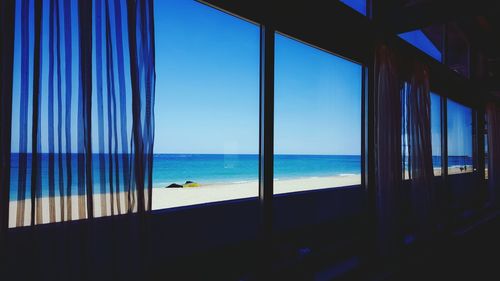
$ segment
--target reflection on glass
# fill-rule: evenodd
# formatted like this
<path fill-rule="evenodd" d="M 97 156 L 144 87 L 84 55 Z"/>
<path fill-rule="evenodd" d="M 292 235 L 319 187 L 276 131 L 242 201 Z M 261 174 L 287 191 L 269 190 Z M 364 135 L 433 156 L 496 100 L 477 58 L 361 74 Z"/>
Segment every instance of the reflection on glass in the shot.
<path fill-rule="evenodd" d="M 361 118 L 361 81 L 362 66 L 284 36 L 277 34 L 275 46 L 275 122 L 274 193 L 279 193 L 360 184 Z"/>
<path fill-rule="evenodd" d="M 473 172 L 472 151 L 472 109 L 448 99 L 447 103 L 448 139 L 448 174 L 455 174 Z"/>
<path fill-rule="evenodd" d="M 154 168 L 153 175 L 153 208 L 156 209 L 258 196 L 259 106 L 259 27 L 241 19 L 237 18 L 194 1 L 173 0 L 175 1 L 159 1 L 155 4 L 156 68 L 157 75 L 155 120 L 156 119 Z"/>

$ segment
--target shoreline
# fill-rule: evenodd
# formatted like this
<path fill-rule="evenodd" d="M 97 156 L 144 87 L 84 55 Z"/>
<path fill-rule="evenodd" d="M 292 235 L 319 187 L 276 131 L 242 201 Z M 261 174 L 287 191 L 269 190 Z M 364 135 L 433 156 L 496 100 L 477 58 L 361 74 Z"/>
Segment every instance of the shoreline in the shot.
<path fill-rule="evenodd" d="M 258 197 L 258 180 L 241 183 L 209 184 L 191 188 L 153 188 L 153 209 L 158 209 L 169 208 L 213 202 L 225 201 L 229 200 L 245 198 Z M 337 176 L 289 179 L 275 180 L 274 188 L 275 186 L 274 194 L 279 194 L 310 190 L 323 189 L 345 186 L 356 185 L 361 183 L 361 175 L 354 175 L 352 176 Z"/>
<path fill-rule="evenodd" d="M 258 185 L 258 179 L 249 181 L 214 183 L 202 184 L 198 187 L 182 188 L 164 188 L 169 184 L 159 183 L 153 183 L 153 194 L 152 209 L 155 210 L 171 208 L 239 199 L 257 197 L 259 192 Z M 344 175 L 308 177 L 285 179 L 274 179 L 274 194 L 280 194 L 323 189 L 355 185 L 361 184 L 361 174 L 347 174 Z M 57 196 L 52 198 L 48 197 L 43 197 L 38 199 L 42 210 L 42 223 L 50 223 L 50 212 L 49 208 L 50 202 L 53 202 L 53 211 L 55 211 L 55 222 L 60 221 L 60 197 Z M 93 194 L 94 203 L 94 216 L 99 217 L 111 214 L 110 199 L 110 193 Z M 64 198 L 65 205 L 69 200 L 73 206 L 71 210 L 72 217 L 78 219 L 82 213 L 82 210 L 78 208 L 78 204 L 85 204 L 86 200 L 86 196 L 73 195 L 71 198 Z M 9 227 L 15 227 L 16 223 L 17 207 L 19 201 L 15 200 L 11 200 L 9 206 Z M 30 219 L 31 199 L 25 200 L 24 225 L 30 225 Z M 114 195 L 119 199 L 122 213 L 124 213 L 125 200 L 126 194 L 122 192 Z M 472 169 L 469 165 L 467 172 L 461 172 L 459 167 L 450 168 L 449 175 L 471 173 Z M 441 168 L 435 168 L 434 171 L 435 176 L 441 175 Z M 118 214 L 116 205 L 113 213 Z"/>
<path fill-rule="evenodd" d="M 305 181 L 318 179 L 325 178 L 333 178 L 356 177 L 361 177 L 361 173 L 344 173 L 346 174 L 330 175 L 309 176 L 291 177 L 287 177 L 275 178 L 273 182 L 290 181 L 298 181 L 296 180 Z M 220 186 L 235 185 L 251 183 L 258 182 L 257 178 L 253 179 L 246 179 L 227 181 L 207 181 L 209 182 L 193 180 L 201 186 L 199 187 Z M 153 182 L 153 188 L 165 188 L 169 185 L 174 183 L 179 184 L 184 184 L 181 182 L 165 182 Z"/>
<path fill-rule="evenodd" d="M 167 188 L 157 183 L 153 185 L 153 193 L 152 210 L 156 210 L 208 203 L 218 202 L 246 198 L 258 197 L 258 180 L 236 183 L 203 184 L 199 187 L 183 188 Z M 347 175 L 345 176 L 313 177 L 275 180 L 275 194 L 280 194 L 301 191 L 331 188 L 361 184 L 361 175 Z M 60 221 L 60 209 L 61 211 L 60 196 L 52 197 L 43 197 L 38 199 L 42 210 L 42 223 L 50 223 L 50 202 L 53 202 L 55 214 L 55 222 Z M 94 194 L 94 217 L 99 217 L 111 214 L 110 203 L 110 195 L 106 193 L 104 194 Z M 81 212 L 78 207 L 79 202 L 85 204 L 86 200 L 86 196 L 73 195 L 69 198 L 64 198 L 64 202 L 71 201 L 72 207 L 71 212 L 73 219 L 79 219 Z M 9 228 L 16 227 L 17 207 L 20 201 L 12 200 L 9 205 Z M 31 199 L 25 201 L 24 221 L 23 225 L 26 226 L 30 224 Z M 120 201 L 122 213 L 123 213 L 125 204 L 125 193 L 114 194 Z M 115 214 L 118 213 L 115 206 Z M 102 212 L 103 206 L 106 211 Z"/>

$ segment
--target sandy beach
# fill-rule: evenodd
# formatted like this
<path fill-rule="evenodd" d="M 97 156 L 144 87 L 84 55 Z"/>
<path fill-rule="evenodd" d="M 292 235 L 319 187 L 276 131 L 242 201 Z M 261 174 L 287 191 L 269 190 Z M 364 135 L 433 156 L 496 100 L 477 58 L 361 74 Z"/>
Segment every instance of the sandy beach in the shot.
<path fill-rule="evenodd" d="M 154 210 L 199 204 L 245 198 L 258 197 L 258 181 L 251 181 L 232 183 L 206 184 L 202 182 L 200 187 L 178 188 L 164 188 L 171 183 L 158 183 L 154 185 L 153 192 L 153 200 L 152 205 Z M 275 179 L 274 193 L 278 194 L 335 187 L 354 185 L 360 184 L 361 180 L 360 175 L 349 174 L 340 176 L 316 177 L 289 179 Z M 111 215 L 110 194 L 94 194 L 94 213 L 96 217 Z M 71 212 L 71 218 L 76 219 L 81 217 L 85 217 L 85 212 L 78 208 L 78 204 L 85 205 L 86 200 L 85 196 L 72 196 L 70 200 L 72 205 Z M 50 216 L 50 199 L 46 197 L 39 199 L 42 206 L 42 216 L 39 218 L 42 223 L 48 223 L 51 221 Z M 9 227 L 15 227 L 16 223 L 17 209 L 18 201 L 11 201 L 9 208 Z M 53 197 L 53 204 L 55 213 L 54 220 L 61 221 L 60 209 L 61 203 L 59 197 Z M 30 225 L 30 199 L 25 200 L 24 220 L 23 225 Z M 120 212 L 118 212 L 118 205 L 113 206 L 116 214 L 125 212 L 125 193 L 118 194 L 120 201 Z M 454 167 L 449 170 L 449 175 L 456 174 L 467 173 L 456 167 Z M 434 171 L 435 176 L 441 175 L 441 168 L 436 168 Z M 472 172 L 472 167 L 468 167 L 466 172 Z M 68 201 L 66 198 L 63 203 L 67 205 Z"/>
<path fill-rule="evenodd" d="M 257 180 L 239 183 L 216 184 L 204 185 L 194 188 L 153 188 L 153 209 L 158 209 L 167 208 L 211 202 L 222 201 L 243 198 L 258 197 L 258 183 Z M 277 194 L 308 190 L 353 185 L 360 184 L 361 179 L 359 175 L 346 175 L 344 176 L 318 177 L 280 180 L 275 180 L 274 193 Z"/>
<path fill-rule="evenodd" d="M 153 190 L 153 210 L 184 206 L 237 199 L 254 197 L 258 197 L 258 180 L 252 181 L 232 183 L 208 184 L 201 183 L 200 187 L 180 188 L 164 188 L 170 183 L 162 184 L 155 184 Z M 360 175 L 349 174 L 340 176 L 320 177 L 275 180 L 275 194 L 335 187 L 360 184 L 361 179 Z M 94 194 L 94 213 L 96 217 L 111 214 L 109 194 Z M 85 204 L 87 198 L 80 196 L 71 196 L 71 202 L 72 206 L 71 211 L 71 215 L 74 220 L 84 216 L 84 214 L 79 214 L 78 204 Z M 49 197 L 39 199 L 42 206 L 42 215 L 40 219 L 42 223 L 50 223 L 50 218 Z M 16 222 L 18 201 L 11 201 L 9 208 L 9 227 L 16 227 Z M 25 202 L 24 220 L 23 225 L 30 225 L 30 220 L 31 200 L 27 199 Z M 53 204 L 55 212 L 55 221 L 61 221 L 60 208 L 61 205 L 59 197 L 53 197 Z M 121 211 L 122 214 L 125 209 L 125 193 L 119 194 Z M 117 214 L 117 206 L 115 205 L 115 214 Z M 103 207 L 107 211 L 103 213 Z M 67 200 L 64 200 L 65 204 L 67 205 Z"/>
<path fill-rule="evenodd" d="M 461 174 L 473 172 L 473 168 L 472 165 L 467 165 L 466 168 L 467 168 L 466 172 L 463 168 L 463 170 L 460 170 L 460 167 L 449 167 L 448 171 L 448 175 Z"/>

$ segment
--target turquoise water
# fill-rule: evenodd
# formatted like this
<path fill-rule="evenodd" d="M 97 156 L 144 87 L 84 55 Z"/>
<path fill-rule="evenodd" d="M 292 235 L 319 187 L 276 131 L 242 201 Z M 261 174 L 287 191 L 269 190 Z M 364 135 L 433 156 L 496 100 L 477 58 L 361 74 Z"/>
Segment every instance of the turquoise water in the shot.
<path fill-rule="evenodd" d="M 204 183 L 237 182 L 253 180 L 257 180 L 258 174 L 258 155 L 227 155 L 215 154 L 211 155 L 193 154 L 163 154 L 161 155 L 155 155 L 154 162 L 155 166 L 154 171 L 154 181 L 162 183 L 169 183 L 173 182 L 182 183 L 187 180 L 198 181 Z M 337 155 L 333 156 L 319 155 L 275 155 L 275 178 L 279 179 L 320 176 L 328 176 L 346 174 L 360 174 L 360 156 L 343 156 Z"/>
<path fill-rule="evenodd" d="M 195 181 L 203 184 L 220 183 L 233 183 L 257 180 L 258 176 L 258 155 L 212 154 L 155 154 L 154 159 L 153 182 L 154 187 L 162 187 L 174 183 L 182 184 L 186 181 Z M 361 175 L 361 165 L 360 156 L 338 155 L 275 155 L 275 179 L 285 179 L 342 175 Z M 18 155 L 13 153 L 11 163 L 11 200 L 17 200 L 18 173 Z M 41 158 L 42 196 L 48 196 L 48 154 L 43 154 Z M 100 193 L 100 182 L 99 159 L 98 155 L 93 156 L 93 166 L 94 190 Z M 449 167 L 455 166 L 472 165 L 471 157 L 461 157 L 449 156 Z M 77 187 L 77 155 L 72 156 L 72 194 L 78 194 Z M 58 159 L 56 154 L 55 159 L 55 172 L 54 176 L 56 195 L 58 195 L 59 184 Z M 30 156 L 28 156 L 28 175 L 26 180 L 29 198 L 30 180 Z M 440 166 L 440 157 L 433 157 L 435 168 Z M 64 160 L 63 162 L 63 175 L 66 175 Z M 109 173 L 105 172 L 106 181 Z M 123 176 L 120 181 L 123 187 Z M 66 183 L 66 176 L 62 178 Z M 108 165 L 106 156 L 106 166 Z"/>

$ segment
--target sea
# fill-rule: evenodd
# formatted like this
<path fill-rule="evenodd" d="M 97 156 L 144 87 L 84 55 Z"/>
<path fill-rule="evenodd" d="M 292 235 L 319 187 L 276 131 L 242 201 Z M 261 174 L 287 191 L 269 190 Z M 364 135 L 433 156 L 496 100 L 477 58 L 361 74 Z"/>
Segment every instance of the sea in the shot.
<path fill-rule="evenodd" d="M 183 184 L 188 180 L 202 184 L 237 183 L 258 180 L 258 166 L 259 162 L 258 155 L 244 154 L 155 154 L 153 158 L 153 187 L 164 187 L 172 183 Z M 274 155 L 274 176 L 275 180 L 332 176 L 361 175 L 361 157 L 357 155 Z M 17 196 L 19 177 L 19 154 L 12 154 L 11 161 L 11 200 L 17 200 Z M 42 196 L 48 196 L 49 176 L 48 167 L 49 159 L 48 154 L 41 154 L 41 178 Z M 93 179 L 95 192 L 101 192 L 100 185 L 101 172 L 99 168 L 99 155 L 93 155 Z M 448 161 L 450 167 L 472 165 L 472 158 L 464 156 L 450 156 Z M 72 194 L 78 194 L 77 179 L 77 155 L 72 156 Z M 55 159 L 54 183 L 57 197 L 59 186 L 59 180 L 58 159 L 56 154 Z M 29 196 L 31 167 L 30 166 L 31 160 L 28 154 L 28 162 L 26 182 Z M 434 167 L 441 167 L 441 162 L 439 156 L 433 156 Z M 66 176 L 65 162 L 63 157 L 63 180 L 66 184 Z M 109 171 L 104 171 L 103 175 L 109 180 Z M 106 164 L 108 168 L 109 162 L 106 154 Z"/>

